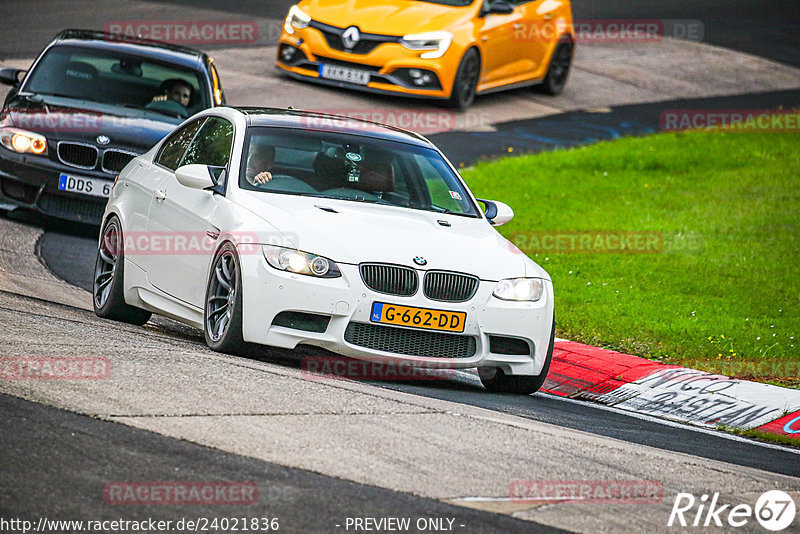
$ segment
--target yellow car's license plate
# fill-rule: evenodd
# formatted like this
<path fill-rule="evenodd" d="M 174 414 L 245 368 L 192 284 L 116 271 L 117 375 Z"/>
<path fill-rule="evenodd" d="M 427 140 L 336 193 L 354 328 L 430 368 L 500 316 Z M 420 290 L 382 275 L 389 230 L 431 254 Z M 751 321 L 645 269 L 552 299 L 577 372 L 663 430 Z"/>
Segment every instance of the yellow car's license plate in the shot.
<path fill-rule="evenodd" d="M 428 309 L 376 302 L 372 304 L 371 318 L 372 322 L 435 330 L 455 332 L 463 332 L 465 327 L 466 313 Z"/>

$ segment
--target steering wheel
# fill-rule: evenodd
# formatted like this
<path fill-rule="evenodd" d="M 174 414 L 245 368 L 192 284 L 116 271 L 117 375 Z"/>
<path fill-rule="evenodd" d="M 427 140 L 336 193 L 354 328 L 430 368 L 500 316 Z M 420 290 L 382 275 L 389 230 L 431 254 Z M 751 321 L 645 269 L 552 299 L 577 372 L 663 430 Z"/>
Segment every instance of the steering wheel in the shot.
<path fill-rule="evenodd" d="M 189 117 L 189 112 L 181 103 L 169 99 L 151 102 L 146 105 L 145 109 L 151 110 L 184 119 Z"/>

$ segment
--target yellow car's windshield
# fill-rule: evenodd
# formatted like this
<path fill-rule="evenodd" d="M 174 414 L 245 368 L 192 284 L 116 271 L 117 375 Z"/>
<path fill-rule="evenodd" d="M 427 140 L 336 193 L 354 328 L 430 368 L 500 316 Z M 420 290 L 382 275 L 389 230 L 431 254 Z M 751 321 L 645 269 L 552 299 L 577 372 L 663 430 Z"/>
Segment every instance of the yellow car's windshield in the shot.
<path fill-rule="evenodd" d="M 415 0 L 417 1 L 421 1 L 429 3 L 432 3 L 457 7 L 465 7 L 471 5 L 475 0 Z"/>

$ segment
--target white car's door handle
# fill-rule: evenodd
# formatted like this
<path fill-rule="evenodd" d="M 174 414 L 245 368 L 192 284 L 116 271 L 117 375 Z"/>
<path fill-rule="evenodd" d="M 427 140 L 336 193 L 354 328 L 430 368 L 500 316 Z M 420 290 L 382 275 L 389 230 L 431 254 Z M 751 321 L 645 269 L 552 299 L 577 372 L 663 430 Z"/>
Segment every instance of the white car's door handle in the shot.
<path fill-rule="evenodd" d="M 154 195 L 157 201 L 161 202 L 165 199 L 167 195 L 165 190 L 160 188 L 158 188 L 154 190 Z"/>

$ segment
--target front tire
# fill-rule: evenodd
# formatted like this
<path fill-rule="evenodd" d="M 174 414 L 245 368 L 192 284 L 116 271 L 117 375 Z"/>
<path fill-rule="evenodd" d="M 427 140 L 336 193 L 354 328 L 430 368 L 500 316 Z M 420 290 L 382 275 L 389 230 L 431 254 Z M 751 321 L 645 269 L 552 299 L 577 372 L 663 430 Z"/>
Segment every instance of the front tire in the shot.
<path fill-rule="evenodd" d="M 566 85 L 570 71 L 573 55 L 573 45 L 571 41 L 562 39 L 557 46 L 554 52 L 549 65 L 548 70 L 542 83 L 539 87 L 540 90 L 549 95 L 558 95 L 562 93 Z"/>
<path fill-rule="evenodd" d="M 473 47 L 464 54 L 457 71 L 449 101 L 450 107 L 459 110 L 465 110 L 473 103 L 476 95 L 477 87 L 480 77 L 480 58 L 478 53 Z"/>
<path fill-rule="evenodd" d="M 478 369 L 480 379 L 485 388 L 490 392 L 499 393 L 509 393 L 530 395 L 538 391 L 544 383 L 548 374 L 554 347 L 554 337 L 555 325 L 553 321 L 549 346 L 545 361 L 542 369 L 539 375 L 506 375 L 502 369 L 491 367 L 482 367 Z"/>
<path fill-rule="evenodd" d="M 246 346 L 242 333 L 242 283 L 240 262 L 234 246 L 230 243 L 225 243 L 219 250 L 212 264 L 207 287 L 204 311 L 204 331 L 206 343 L 212 350 L 232 354 L 237 354 L 242 352 Z"/>
<path fill-rule="evenodd" d="M 93 305 L 95 313 L 100 317 L 137 325 L 143 325 L 151 318 L 151 312 L 137 308 L 126 303 L 124 299 L 124 252 L 122 228 L 121 223 L 116 216 L 112 216 L 102 229 L 94 273 L 93 292 Z"/>

